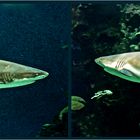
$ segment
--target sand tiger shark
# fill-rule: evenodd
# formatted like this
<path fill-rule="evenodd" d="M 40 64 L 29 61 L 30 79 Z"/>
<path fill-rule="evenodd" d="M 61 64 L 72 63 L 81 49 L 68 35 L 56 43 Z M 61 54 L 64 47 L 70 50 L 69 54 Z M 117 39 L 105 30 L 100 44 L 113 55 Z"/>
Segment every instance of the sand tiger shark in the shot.
<path fill-rule="evenodd" d="M 10 88 L 22 86 L 34 83 L 37 79 L 38 80 L 42 79 L 48 76 L 49 74 L 48 72 L 38 69 L 27 66 L 20 64 L 18 64 L 13 62 L 2 60 L 0 60 L 0 89 L 3 88 Z"/>
<path fill-rule="evenodd" d="M 128 53 L 125 53 L 113 55 L 100 57 L 96 59 L 95 58 L 95 62 L 101 66 L 105 71 L 111 74 L 119 77 L 129 81 L 140 83 L 140 52 L 132 52 Z"/>

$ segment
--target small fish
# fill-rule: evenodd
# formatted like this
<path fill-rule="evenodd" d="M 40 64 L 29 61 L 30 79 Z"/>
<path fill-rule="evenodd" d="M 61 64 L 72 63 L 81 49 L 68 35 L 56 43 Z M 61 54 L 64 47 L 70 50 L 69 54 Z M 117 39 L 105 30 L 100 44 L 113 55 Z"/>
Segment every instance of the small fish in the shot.
<path fill-rule="evenodd" d="M 114 55 L 100 57 L 96 59 L 95 58 L 95 62 L 99 65 L 104 68 L 105 71 L 111 74 L 119 77 L 129 81 L 140 83 L 140 52 L 131 52 L 129 53 L 125 53 Z"/>
<path fill-rule="evenodd" d="M 95 98 L 98 99 L 102 97 L 103 96 L 108 95 L 112 95 L 114 93 L 110 90 L 102 90 L 104 91 L 99 91 L 96 93 L 95 94 L 93 97 L 90 98 L 93 99 Z"/>
<path fill-rule="evenodd" d="M 49 73 L 45 71 L 34 68 L 27 66 L 26 66 L 12 62 L 3 60 L 0 60 L 0 89 L 3 88 L 10 88 L 22 86 L 34 83 L 36 80 L 43 79 L 49 75 Z"/>

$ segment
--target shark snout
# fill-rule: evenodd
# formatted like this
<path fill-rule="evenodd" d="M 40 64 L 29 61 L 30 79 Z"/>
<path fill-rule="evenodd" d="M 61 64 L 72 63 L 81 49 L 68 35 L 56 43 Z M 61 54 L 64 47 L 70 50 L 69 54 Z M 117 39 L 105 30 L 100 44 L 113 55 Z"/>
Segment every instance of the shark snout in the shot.
<path fill-rule="evenodd" d="M 96 63 L 102 67 L 105 67 L 104 63 L 101 61 L 103 61 L 101 57 L 100 58 L 96 58 L 95 61 Z"/>
<path fill-rule="evenodd" d="M 49 74 L 49 73 L 45 71 L 40 71 L 42 72 L 35 72 L 35 77 L 34 75 L 35 80 L 43 79 L 47 77 Z"/>

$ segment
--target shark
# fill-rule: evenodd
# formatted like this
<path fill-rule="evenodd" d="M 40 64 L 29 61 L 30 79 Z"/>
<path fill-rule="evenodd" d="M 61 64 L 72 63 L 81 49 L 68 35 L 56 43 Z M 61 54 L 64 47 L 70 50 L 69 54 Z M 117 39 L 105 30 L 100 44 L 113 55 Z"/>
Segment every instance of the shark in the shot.
<path fill-rule="evenodd" d="M 140 52 L 126 52 L 128 53 L 116 54 L 107 56 L 103 56 L 95 59 L 95 62 L 100 66 L 107 72 L 113 75 L 132 82 L 140 83 Z"/>
<path fill-rule="evenodd" d="M 46 78 L 49 74 L 48 72 L 35 68 L 28 66 L 27 66 L 20 64 L 4 60 L 0 60 L 0 89 L 6 88 L 10 88 L 22 86 L 28 85 L 33 83 L 37 81 L 38 80 Z"/>

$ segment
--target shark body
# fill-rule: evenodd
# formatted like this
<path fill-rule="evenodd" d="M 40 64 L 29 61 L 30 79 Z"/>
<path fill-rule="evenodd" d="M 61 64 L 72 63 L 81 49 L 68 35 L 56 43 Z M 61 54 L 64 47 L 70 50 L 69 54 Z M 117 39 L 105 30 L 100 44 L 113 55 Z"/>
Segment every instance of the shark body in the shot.
<path fill-rule="evenodd" d="M 125 53 L 113 55 L 100 57 L 96 59 L 95 60 L 96 63 L 102 67 L 103 67 L 103 69 L 107 72 L 111 74 L 119 77 L 129 81 L 140 83 L 140 52 L 132 52 L 128 53 Z"/>
<path fill-rule="evenodd" d="M 0 60 L 0 89 L 3 88 L 10 88 L 22 86 L 34 83 L 37 79 L 38 80 L 42 79 L 48 76 L 49 74 L 48 72 L 38 69 L 27 66 L 20 64 L 18 64 L 13 62 L 2 60 Z"/>

